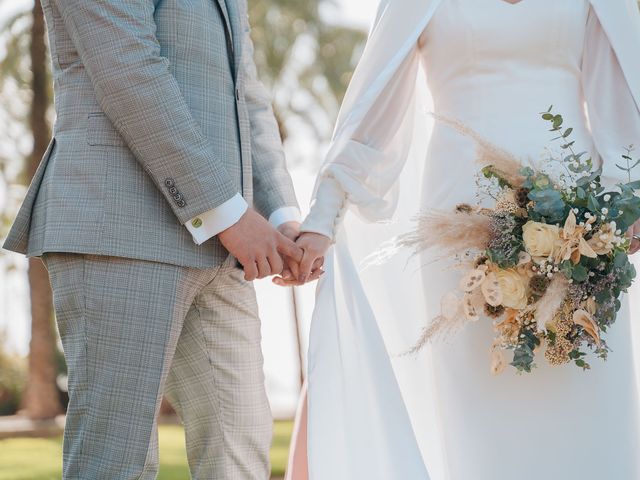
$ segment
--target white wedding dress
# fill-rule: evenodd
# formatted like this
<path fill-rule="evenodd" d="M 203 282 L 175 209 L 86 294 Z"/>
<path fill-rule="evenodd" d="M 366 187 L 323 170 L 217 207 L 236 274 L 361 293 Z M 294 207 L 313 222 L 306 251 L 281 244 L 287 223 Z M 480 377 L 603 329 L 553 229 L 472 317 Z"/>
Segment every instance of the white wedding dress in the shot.
<path fill-rule="evenodd" d="M 588 0 L 523 0 L 513 5 L 501 0 L 443 0 L 370 108 L 348 136 L 352 145 L 343 146 L 321 177 L 310 216 L 303 225 L 303 230 L 339 237 L 334 255 L 338 260 L 333 283 L 321 285 L 318 298 L 321 303 L 330 289 L 346 307 L 317 305 L 310 358 L 310 479 L 324 480 L 322 457 L 338 472 L 330 478 L 419 480 L 429 478 L 414 455 L 414 437 L 432 480 L 640 480 L 640 410 L 628 303 L 627 299 L 606 339 L 612 351 L 607 363 L 591 357 L 592 370 L 585 372 L 573 365 L 549 367 L 542 358 L 532 374 L 517 375 L 511 368 L 499 376 L 491 376 L 489 348 L 494 335 L 490 320 L 476 322 L 446 342 L 435 342 L 416 360 L 394 359 L 395 372 L 410 419 L 410 428 L 401 429 L 406 417 L 394 410 L 405 408 L 390 391 L 397 387 L 383 364 L 367 369 L 375 354 L 352 354 L 344 340 L 351 333 L 352 350 L 363 350 L 362 344 L 375 336 L 356 320 L 348 328 L 329 325 L 326 316 L 365 317 L 370 312 L 355 301 L 349 308 L 349 297 L 361 294 L 353 282 L 355 271 L 343 266 L 349 252 L 340 245 L 339 225 L 347 207 L 370 208 L 369 193 L 387 181 L 382 176 L 393 170 L 397 179 L 401 165 L 384 170 L 378 164 L 391 141 L 397 142 L 390 156 L 407 156 L 408 145 L 398 145 L 397 133 L 414 104 L 421 79 L 425 78 L 436 114 L 462 122 L 493 143 L 519 156 L 525 164 L 542 159 L 553 135 L 538 115 L 552 104 L 574 130 L 576 145 L 604 163 L 604 181 L 610 185 L 624 178 L 613 165 L 627 144 L 640 144 L 640 112 L 599 19 Z M 477 203 L 473 141 L 443 124 L 435 123 L 423 167 L 420 200 L 416 194 L 409 215 L 428 208 L 450 208 L 461 202 Z M 389 323 L 424 323 L 438 314 L 441 296 L 457 287 L 460 273 L 426 255 L 422 260 L 422 287 L 414 274 L 411 288 L 420 289 L 426 305 L 426 317 L 411 320 L 400 285 L 387 275 L 387 284 L 364 278 L 365 290 L 377 315 L 386 341 Z M 331 361 L 335 372 L 340 368 L 348 382 L 360 382 L 359 389 L 367 392 L 356 400 L 342 399 L 348 388 L 335 386 L 335 395 L 323 399 L 320 389 L 329 390 Z M 392 439 L 358 446 L 357 427 L 370 432 L 360 438 L 386 434 L 400 439 L 395 469 L 378 458 L 394 448 Z M 319 414 L 336 415 L 345 426 L 344 438 L 322 440 L 331 431 Z M 350 423 L 359 401 L 371 419 Z M 357 184 L 358 172 L 369 162 L 366 185 Z M 410 345 L 411 335 L 403 335 L 390 350 Z M 382 296 L 392 305 L 395 296 L 397 310 L 376 306 Z M 385 417 L 394 418 L 388 431 L 370 424 L 385 421 Z M 340 444 L 344 451 L 329 454 L 329 442 Z M 367 445 L 371 445 L 369 462 L 377 467 L 365 470 Z M 371 402 L 370 396 L 389 395 L 384 400 Z M 326 347 L 332 334 L 338 347 Z M 421 366 L 406 367 L 409 361 L 422 362 Z M 594 135 L 595 131 L 616 130 L 605 135 Z M 428 75 L 419 75 L 420 64 Z M 354 387 L 348 395 L 359 396 Z M 640 57 L 640 43 L 634 46 Z M 377 408 L 385 412 L 374 416 Z"/>

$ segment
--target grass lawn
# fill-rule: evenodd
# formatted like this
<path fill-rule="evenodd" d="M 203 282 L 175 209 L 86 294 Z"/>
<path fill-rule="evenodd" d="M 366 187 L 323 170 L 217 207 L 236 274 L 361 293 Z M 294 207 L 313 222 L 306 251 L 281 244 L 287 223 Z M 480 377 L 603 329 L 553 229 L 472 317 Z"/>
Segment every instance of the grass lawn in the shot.
<path fill-rule="evenodd" d="M 14 439 L 0 440 L 0 480 L 58 480 L 61 476 L 62 438 L 43 439 L 21 438 Z M 159 480 L 190 480 L 186 457 L 183 431 L 182 427 L 173 425 L 161 425 L 159 431 L 160 453 L 160 464 Z M 276 422 L 274 426 L 274 436 L 271 454 L 273 476 L 283 476 L 287 460 L 289 443 L 292 427 L 292 422 Z"/>

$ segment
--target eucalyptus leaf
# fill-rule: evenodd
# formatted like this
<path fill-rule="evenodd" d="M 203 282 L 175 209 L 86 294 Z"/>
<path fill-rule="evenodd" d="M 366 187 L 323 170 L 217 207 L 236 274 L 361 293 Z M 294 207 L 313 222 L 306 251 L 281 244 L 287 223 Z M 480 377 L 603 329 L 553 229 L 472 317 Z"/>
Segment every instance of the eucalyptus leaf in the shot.
<path fill-rule="evenodd" d="M 530 199 L 535 202 L 534 210 L 539 214 L 550 219 L 553 222 L 562 220 L 566 209 L 566 205 L 563 200 L 562 195 L 559 191 L 551 188 L 545 188 L 547 189 L 532 190 L 529 194 Z"/>
<path fill-rule="evenodd" d="M 572 278 L 577 282 L 583 282 L 587 280 L 588 278 L 588 272 L 587 268 L 580 264 L 573 266 L 572 274 Z"/>
<path fill-rule="evenodd" d="M 596 212 L 600 210 L 600 204 L 597 199 L 594 195 L 589 195 L 588 198 L 588 208 L 594 212 Z"/>
<path fill-rule="evenodd" d="M 619 228 L 624 231 L 636 222 L 640 217 L 640 198 L 633 195 L 621 195 L 611 202 L 613 206 L 623 212 L 620 216 L 616 218 L 616 222 Z"/>

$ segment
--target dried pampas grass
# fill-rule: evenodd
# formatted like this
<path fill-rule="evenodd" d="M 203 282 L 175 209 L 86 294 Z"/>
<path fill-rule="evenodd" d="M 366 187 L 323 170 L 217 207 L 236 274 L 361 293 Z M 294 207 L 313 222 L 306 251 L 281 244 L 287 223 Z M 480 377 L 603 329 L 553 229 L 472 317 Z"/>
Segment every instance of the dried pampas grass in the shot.
<path fill-rule="evenodd" d="M 399 248 L 409 248 L 417 254 L 430 249 L 437 249 L 441 251 L 444 257 L 463 253 L 469 250 L 485 250 L 491 238 L 491 218 L 479 210 L 458 208 L 455 213 L 438 210 L 433 210 L 420 214 L 417 219 L 417 228 L 412 232 L 398 237 L 396 242 Z"/>
<path fill-rule="evenodd" d="M 462 301 L 455 293 L 450 292 L 443 297 L 441 301 L 441 313 L 436 317 L 424 328 L 421 336 L 413 347 L 401 355 L 405 356 L 418 354 L 433 338 L 445 338 L 461 329 L 467 322 L 462 305 Z"/>
<path fill-rule="evenodd" d="M 384 243 L 376 252 L 364 259 L 363 264 L 365 268 L 386 263 L 403 249 L 409 249 L 416 255 L 424 251 L 437 248 L 442 253 L 434 261 L 461 254 L 469 250 L 482 250 L 486 249 L 491 237 L 491 218 L 487 215 L 487 211 L 467 205 L 459 205 L 455 212 L 439 210 L 430 210 L 421 214 L 416 218 L 417 226 L 413 231 L 396 237 Z"/>
<path fill-rule="evenodd" d="M 509 152 L 495 145 L 487 140 L 474 130 L 458 121 L 435 114 L 433 114 L 434 118 L 439 122 L 449 126 L 463 135 L 468 137 L 475 141 L 476 145 L 476 162 L 484 167 L 490 167 L 499 176 L 509 183 L 512 187 L 517 188 L 521 186 L 525 179 L 520 172 L 522 166 L 518 158 Z"/>
<path fill-rule="evenodd" d="M 538 331 L 546 331 L 548 324 L 552 322 L 564 302 L 568 292 L 568 288 L 569 284 L 566 278 L 563 274 L 556 274 L 547 289 L 543 297 L 538 302 L 536 306 L 536 318 Z"/>

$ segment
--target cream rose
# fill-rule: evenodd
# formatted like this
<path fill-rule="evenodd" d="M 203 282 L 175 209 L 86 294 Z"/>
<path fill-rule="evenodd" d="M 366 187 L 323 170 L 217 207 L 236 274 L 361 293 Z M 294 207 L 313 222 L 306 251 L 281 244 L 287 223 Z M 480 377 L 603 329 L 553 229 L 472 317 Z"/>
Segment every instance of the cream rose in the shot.
<path fill-rule="evenodd" d="M 498 270 L 496 274 L 500 287 L 502 295 L 502 305 L 509 308 L 518 309 L 524 309 L 527 305 L 527 284 L 525 279 L 514 269 Z"/>
<path fill-rule="evenodd" d="M 557 247 L 560 233 L 560 230 L 558 226 L 529 221 L 523 227 L 523 238 L 526 251 L 533 257 L 537 259 L 547 258 L 553 255 Z"/>

